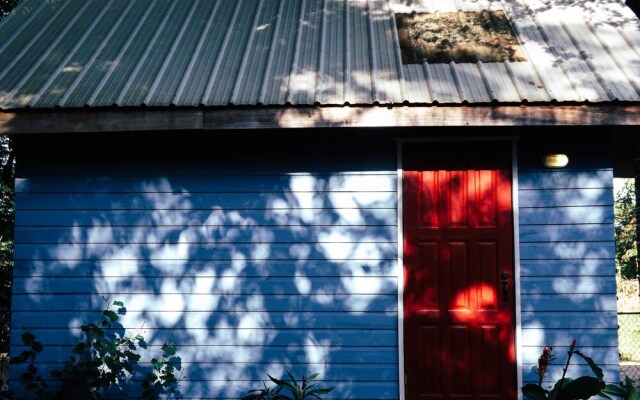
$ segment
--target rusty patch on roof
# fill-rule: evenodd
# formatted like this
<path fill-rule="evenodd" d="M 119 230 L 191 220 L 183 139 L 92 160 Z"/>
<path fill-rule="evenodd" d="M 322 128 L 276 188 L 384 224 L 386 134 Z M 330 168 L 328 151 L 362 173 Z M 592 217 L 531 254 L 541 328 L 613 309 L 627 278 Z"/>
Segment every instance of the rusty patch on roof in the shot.
<path fill-rule="evenodd" d="M 396 14 L 396 19 L 401 50 L 403 64 L 413 64 L 425 62 L 432 63 L 448 63 L 453 61 L 457 63 L 494 62 L 503 62 L 507 60 L 511 62 L 526 61 L 526 57 L 503 10 L 483 11 L 472 11 Z"/>

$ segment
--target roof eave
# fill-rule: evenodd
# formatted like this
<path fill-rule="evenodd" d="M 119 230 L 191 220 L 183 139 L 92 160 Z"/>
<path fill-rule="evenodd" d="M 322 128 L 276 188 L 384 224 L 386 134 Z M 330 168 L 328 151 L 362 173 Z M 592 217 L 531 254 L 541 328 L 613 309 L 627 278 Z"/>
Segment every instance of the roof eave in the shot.
<path fill-rule="evenodd" d="M 627 103 L 573 104 L 527 104 L 452 105 L 350 106 L 260 107 L 176 108 L 119 108 L 45 109 L 11 110 L 0 112 L 0 134 L 69 133 L 188 131 L 323 128 L 438 127 L 473 126 L 629 126 L 640 125 L 640 103 Z"/>

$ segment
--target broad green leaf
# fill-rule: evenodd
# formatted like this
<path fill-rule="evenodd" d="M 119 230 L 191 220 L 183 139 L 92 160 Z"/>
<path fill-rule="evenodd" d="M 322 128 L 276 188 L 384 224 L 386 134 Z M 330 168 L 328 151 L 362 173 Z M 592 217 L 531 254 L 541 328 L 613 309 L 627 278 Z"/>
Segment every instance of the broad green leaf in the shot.
<path fill-rule="evenodd" d="M 602 389 L 602 393 L 611 395 L 617 397 L 624 397 L 626 393 L 625 390 L 616 385 L 611 384 L 607 384 L 603 390 Z"/>
<path fill-rule="evenodd" d="M 288 389 L 295 392 L 296 388 L 287 382 L 282 380 L 277 379 L 267 374 L 271 381 L 275 383 L 276 385 L 281 386 Z"/>
<path fill-rule="evenodd" d="M 119 318 L 117 313 L 113 311 L 109 310 L 104 310 L 103 313 L 103 315 L 109 319 L 112 323 L 117 321 Z"/>
<path fill-rule="evenodd" d="M 55 378 L 57 379 L 61 379 L 63 377 L 63 373 L 62 372 L 57 370 L 52 370 L 54 371 L 50 371 L 50 375 Z"/>
<path fill-rule="evenodd" d="M 175 355 L 177 351 L 177 347 L 174 345 L 170 345 L 166 343 L 162 346 L 162 350 L 169 356 L 171 356 Z"/>
<path fill-rule="evenodd" d="M 334 389 L 332 388 L 325 388 L 321 389 L 316 389 L 307 393 L 312 394 L 317 394 L 319 395 L 326 394 L 332 391 Z"/>
<path fill-rule="evenodd" d="M 545 390 L 541 387 L 535 384 L 527 384 L 521 388 L 524 397 L 534 400 L 543 400 L 547 399 L 547 394 Z"/>
<path fill-rule="evenodd" d="M 600 381 L 604 381 L 604 376 L 603 371 L 593 360 L 593 359 L 585 355 L 579 351 L 575 349 L 574 354 L 577 355 L 585 360 L 588 364 L 593 372 Z"/>
<path fill-rule="evenodd" d="M 601 390 L 605 388 L 605 383 L 597 378 L 588 376 L 582 376 L 565 384 L 562 388 L 558 398 L 563 400 L 584 399 L 589 399 L 589 398 L 597 395 Z"/>
<path fill-rule="evenodd" d="M 140 360 L 141 357 L 142 356 L 129 350 L 125 350 L 124 352 L 124 356 L 125 356 L 129 359 L 134 361 L 137 362 Z"/>
<path fill-rule="evenodd" d="M 26 385 L 27 384 L 33 380 L 33 376 L 30 374 L 26 372 L 21 374 L 19 380 L 22 385 Z"/>
<path fill-rule="evenodd" d="M 82 355 L 86 349 L 86 344 L 82 342 L 80 342 L 74 347 L 73 352 L 77 354 Z"/>
<path fill-rule="evenodd" d="M 113 305 L 115 306 L 124 307 L 124 303 L 121 301 L 113 301 Z"/>
<path fill-rule="evenodd" d="M 129 374 L 133 374 L 133 368 L 130 363 L 125 363 L 122 366 Z"/>
<path fill-rule="evenodd" d="M 626 389 L 626 393 L 625 400 L 640 400 L 639 394 L 635 387 L 634 386 L 633 382 L 627 375 L 626 378 L 625 383 Z"/>
<path fill-rule="evenodd" d="M 553 400 L 560 399 L 558 392 L 561 387 L 564 388 L 564 386 L 568 383 L 572 381 L 572 378 L 567 377 L 559 380 L 555 383 L 554 387 L 548 395 L 548 399 Z"/>
<path fill-rule="evenodd" d="M 31 346 L 32 349 L 37 353 L 38 353 L 42 352 L 44 347 L 42 343 L 38 341 L 34 341 Z"/>
<path fill-rule="evenodd" d="M 30 332 L 26 331 L 21 334 L 21 339 L 24 344 L 28 346 L 32 346 L 36 338 L 34 334 Z"/>
<path fill-rule="evenodd" d="M 288 370 L 286 370 L 286 373 L 289 377 L 295 386 L 296 384 L 297 386 L 297 382 L 295 378 L 292 373 Z"/>

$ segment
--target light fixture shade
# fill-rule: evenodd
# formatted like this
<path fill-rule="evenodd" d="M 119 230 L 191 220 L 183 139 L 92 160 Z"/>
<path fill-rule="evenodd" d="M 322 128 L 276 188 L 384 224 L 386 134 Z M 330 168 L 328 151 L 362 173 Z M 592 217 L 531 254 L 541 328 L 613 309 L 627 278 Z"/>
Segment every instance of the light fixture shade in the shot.
<path fill-rule="evenodd" d="M 565 154 L 559 153 L 557 154 L 548 154 L 544 156 L 543 161 L 543 165 L 548 168 L 563 168 L 567 166 L 569 162 L 569 157 Z"/>

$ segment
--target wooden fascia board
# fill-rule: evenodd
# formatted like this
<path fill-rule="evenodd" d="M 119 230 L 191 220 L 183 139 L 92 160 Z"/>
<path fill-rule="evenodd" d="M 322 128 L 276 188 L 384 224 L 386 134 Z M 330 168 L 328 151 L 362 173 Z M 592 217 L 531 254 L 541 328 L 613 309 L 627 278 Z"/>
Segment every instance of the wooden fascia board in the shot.
<path fill-rule="evenodd" d="M 258 129 L 357 127 L 434 127 L 467 126 L 625 126 L 640 125 L 640 105 L 607 104 L 603 105 L 515 105 L 473 106 L 331 107 L 258 107 L 216 108 L 118 109 L 46 110 L 33 110 L 13 112 L 0 112 L 0 134 L 153 131 Z"/>

